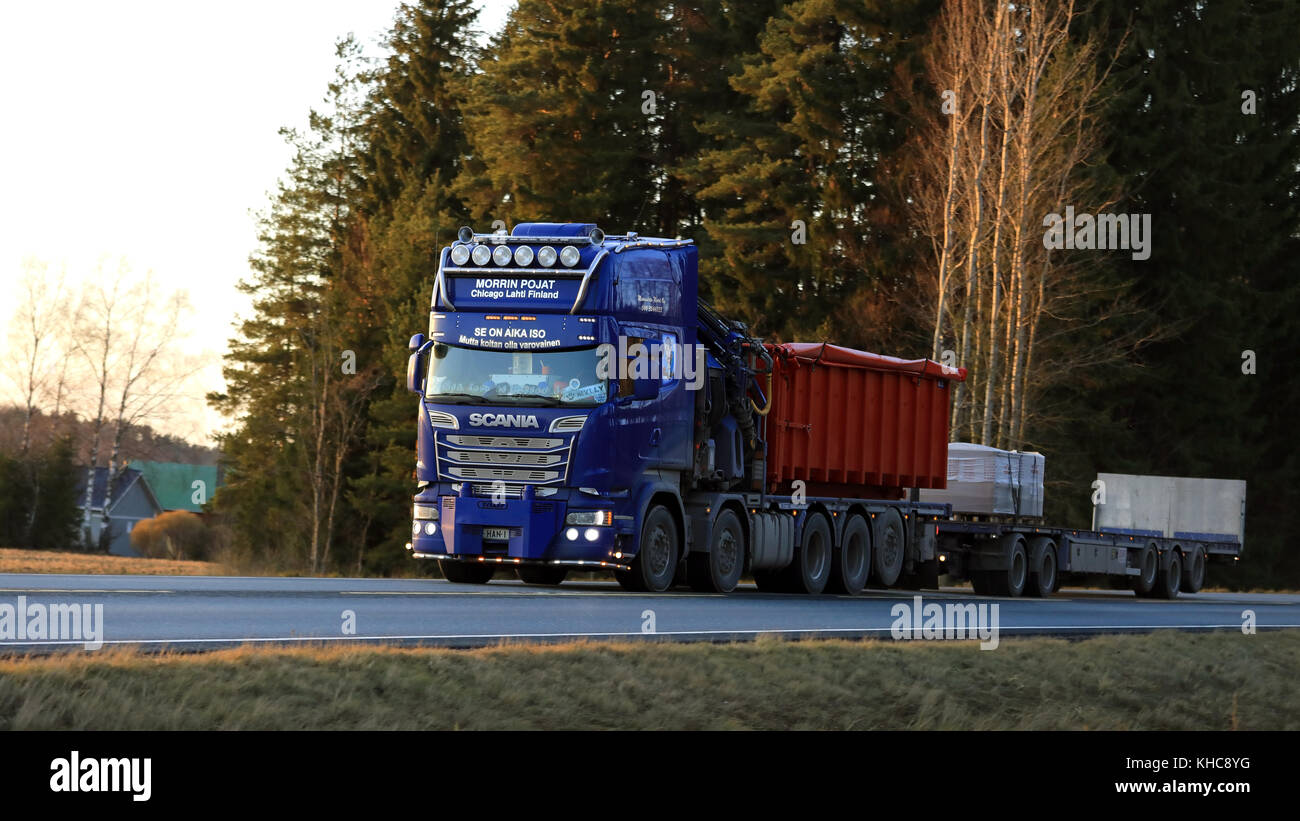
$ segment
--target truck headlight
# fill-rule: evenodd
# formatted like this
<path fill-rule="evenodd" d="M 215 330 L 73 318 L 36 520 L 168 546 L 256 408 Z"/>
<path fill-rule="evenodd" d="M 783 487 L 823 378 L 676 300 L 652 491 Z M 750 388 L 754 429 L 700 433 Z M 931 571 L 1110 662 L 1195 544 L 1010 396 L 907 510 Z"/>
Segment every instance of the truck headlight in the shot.
<path fill-rule="evenodd" d="M 514 254 L 514 260 L 517 265 L 523 266 L 527 266 L 532 263 L 534 256 L 533 250 L 530 246 L 522 245 L 515 249 Z"/>
<path fill-rule="evenodd" d="M 418 520 L 438 520 L 439 516 L 439 509 L 437 505 L 415 503 L 413 507 L 413 519 Z"/>
<path fill-rule="evenodd" d="M 465 245 L 456 245 L 451 249 L 450 256 L 453 263 L 457 265 L 464 265 L 469 261 L 471 254 L 471 250 L 469 246 Z"/>
<path fill-rule="evenodd" d="M 512 258 L 512 253 L 510 249 L 507 245 L 499 245 L 492 251 L 492 260 L 499 266 L 504 266 L 509 264 Z"/>
<path fill-rule="evenodd" d="M 474 263 L 479 266 L 483 266 L 487 264 L 491 258 L 492 252 L 488 246 L 481 244 L 477 244 L 472 251 L 472 258 Z"/>
<path fill-rule="evenodd" d="M 595 510 L 590 511 L 577 511 L 568 513 L 566 517 L 566 524 L 573 525 L 591 525 L 608 526 L 612 524 L 612 512 L 607 510 L 603 511 Z"/>
<path fill-rule="evenodd" d="M 555 249 L 548 245 L 538 250 L 536 257 L 539 264 L 543 267 L 552 267 L 555 263 L 557 259 L 557 253 Z"/>
<path fill-rule="evenodd" d="M 567 267 L 572 267 L 576 266 L 580 258 L 580 254 L 578 250 L 575 246 L 570 245 L 564 247 L 561 251 L 559 256 L 561 264 Z"/>

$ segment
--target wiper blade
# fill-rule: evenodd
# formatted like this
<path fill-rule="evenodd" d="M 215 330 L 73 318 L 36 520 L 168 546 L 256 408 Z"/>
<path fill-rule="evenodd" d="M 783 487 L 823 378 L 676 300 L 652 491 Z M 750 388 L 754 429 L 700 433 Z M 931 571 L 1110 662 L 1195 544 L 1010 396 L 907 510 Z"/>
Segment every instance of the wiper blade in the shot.
<path fill-rule="evenodd" d="M 484 397 L 476 395 L 464 393 L 439 393 L 435 394 L 426 394 L 426 400 L 434 402 L 446 402 L 450 404 L 466 404 L 471 403 L 486 404 Z"/>
<path fill-rule="evenodd" d="M 560 400 L 550 397 L 531 395 L 495 395 L 484 400 L 491 404 L 499 404 L 522 405 L 529 403 L 535 403 L 539 406 L 560 406 Z"/>

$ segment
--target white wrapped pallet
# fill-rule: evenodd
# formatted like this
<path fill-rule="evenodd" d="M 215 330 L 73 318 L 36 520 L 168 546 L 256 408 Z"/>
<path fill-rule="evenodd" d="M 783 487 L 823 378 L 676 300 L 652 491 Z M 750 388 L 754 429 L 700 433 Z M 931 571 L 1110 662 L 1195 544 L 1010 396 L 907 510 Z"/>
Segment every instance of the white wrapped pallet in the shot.
<path fill-rule="evenodd" d="M 919 501 L 951 504 L 954 513 L 1032 517 L 1041 517 L 1043 511 L 1045 459 L 1041 453 L 1008 451 L 986 446 L 964 443 L 950 443 L 948 447 L 947 470 L 947 490 L 920 489 Z"/>

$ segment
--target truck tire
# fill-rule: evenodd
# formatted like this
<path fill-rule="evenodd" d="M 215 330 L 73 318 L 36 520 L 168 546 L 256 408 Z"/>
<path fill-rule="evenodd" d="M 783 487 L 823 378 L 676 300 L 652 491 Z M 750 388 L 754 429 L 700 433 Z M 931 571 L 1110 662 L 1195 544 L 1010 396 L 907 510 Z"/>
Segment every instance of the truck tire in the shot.
<path fill-rule="evenodd" d="M 1011 534 L 1001 537 L 999 547 L 1005 559 L 1006 569 L 988 571 L 991 592 L 995 595 L 1010 597 L 1018 597 L 1022 595 L 1026 587 L 1028 576 L 1028 558 L 1024 539 L 1018 535 Z"/>
<path fill-rule="evenodd" d="M 648 510 L 644 520 L 638 552 L 632 563 L 631 570 L 625 574 L 626 578 L 619 578 L 620 585 L 634 590 L 653 592 L 665 592 L 672 586 L 680 556 L 676 523 L 672 514 L 663 505 L 656 505 Z"/>
<path fill-rule="evenodd" d="M 744 568 L 745 558 L 745 546 L 744 533 L 739 519 L 732 510 L 722 510 L 714 522 L 708 553 L 690 553 L 687 560 L 688 567 L 687 578 L 691 588 L 700 592 L 730 593 L 735 590 Z"/>
<path fill-rule="evenodd" d="M 1148 597 L 1152 595 L 1156 587 L 1159 570 L 1159 557 L 1154 544 L 1148 544 L 1140 551 L 1138 559 L 1138 566 L 1141 572 L 1138 576 L 1132 578 L 1131 585 L 1137 596 L 1142 597 Z"/>
<path fill-rule="evenodd" d="M 869 576 L 871 565 L 871 547 L 870 530 L 862 516 L 852 515 L 846 524 L 841 539 L 841 544 L 834 549 L 830 580 L 826 589 L 831 592 L 852 595 L 857 595 L 863 591 Z"/>
<path fill-rule="evenodd" d="M 892 508 L 874 517 L 872 539 L 873 577 L 875 582 L 884 587 L 891 587 L 896 584 L 904 566 L 906 545 L 901 517 L 896 509 Z"/>
<path fill-rule="evenodd" d="M 1050 596 L 1055 590 L 1057 584 L 1058 564 L 1056 545 L 1052 539 L 1047 537 L 1036 537 L 1030 542 L 1028 550 L 1029 563 L 1028 561 L 1029 575 L 1025 590 L 1026 595 L 1039 598 Z"/>
<path fill-rule="evenodd" d="M 493 576 L 496 570 L 492 565 L 446 560 L 439 562 L 439 567 L 443 575 L 448 582 L 460 584 L 486 584 Z"/>
<path fill-rule="evenodd" d="M 561 584 L 567 576 L 568 568 L 557 566 L 531 566 L 521 565 L 515 569 L 519 578 L 525 584 L 554 586 Z"/>
<path fill-rule="evenodd" d="M 1204 550 L 1198 546 L 1186 557 L 1182 577 L 1182 589 L 1189 593 L 1198 593 L 1203 588 L 1206 572 L 1206 558 Z"/>
<path fill-rule="evenodd" d="M 825 590 L 831 575 L 833 550 L 831 530 L 825 517 L 819 513 L 809 513 L 792 561 L 782 572 L 785 589 L 791 592 L 818 595 Z"/>
<path fill-rule="evenodd" d="M 1153 595 L 1158 598 L 1171 600 L 1177 598 L 1179 594 L 1181 583 L 1183 563 L 1181 554 L 1174 550 L 1170 556 L 1168 566 L 1161 569 Z"/>

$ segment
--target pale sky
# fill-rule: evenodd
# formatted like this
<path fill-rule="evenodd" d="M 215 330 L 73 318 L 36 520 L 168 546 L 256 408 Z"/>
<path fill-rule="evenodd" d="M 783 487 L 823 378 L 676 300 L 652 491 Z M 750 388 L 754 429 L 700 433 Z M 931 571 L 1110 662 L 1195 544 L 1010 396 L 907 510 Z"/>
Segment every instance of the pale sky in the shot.
<path fill-rule="evenodd" d="M 319 105 L 334 71 L 334 42 L 351 31 L 373 56 L 400 3 L 396 0 L 228 0 L 218 5 L 143 0 L 67 0 L 52 2 L 4 0 L 0 5 L 0 152 L 4 164 L 0 202 L 0 321 L 9 324 L 21 261 L 30 255 L 67 267 L 71 276 L 85 275 L 102 255 L 125 257 L 140 275 L 151 268 L 162 282 L 188 290 L 197 310 L 190 342 L 192 352 L 211 351 L 213 364 L 203 376 L 187 418 L 161 427 L 200 442 L 222 421 L 197 399 L 204 391 L 222 388 L 219 361 L 237 315 L 247 312 L 247 300 L 234 286 L 249 273 L 247 258 L 256 246 L 256 212 L 265 208 L 292 154 L 277 133 L 280 126 L 305 127 L 308 108 Z M 513 0 L 480 0 L 480 27 L 493 33 L 501 27 Z M 11 386 L 0 378 L 0 399 L 11 399 Z"/>

